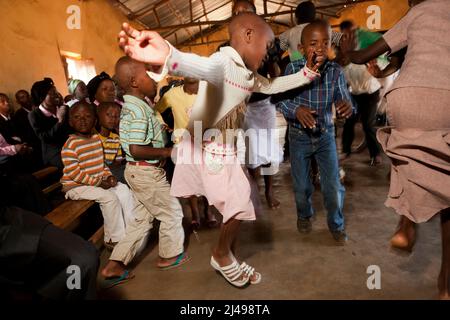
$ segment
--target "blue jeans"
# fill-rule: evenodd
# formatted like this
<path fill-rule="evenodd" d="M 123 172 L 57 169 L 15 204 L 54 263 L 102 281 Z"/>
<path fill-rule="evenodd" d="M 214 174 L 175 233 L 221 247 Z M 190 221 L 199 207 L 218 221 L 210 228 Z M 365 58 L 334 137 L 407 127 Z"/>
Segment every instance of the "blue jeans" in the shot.
<path fill-rule="evenodd" d="M 341 183 L 339 177 L 339 170 L 335 138 L 335 132 L 332 126 L 322 130 L 321 134 L 317 136 L 311 136 L 306 131 L 290 126 L 289 136 L 291 167 L 296 203 L 298 219 L 308 219 L 314 214 L 311 198 L 314 191 L 314 187 L 311 181 L 310 174 L 311 160 L 314 156 L 319 166 L 321 189 L 324 199 L 325 207 L 328 213 L 327 218 L 328 227 L 330 231 L 340 231 L 344 230 L 344 225 L 343 206 L 345 193 L 345 189 Z"/>

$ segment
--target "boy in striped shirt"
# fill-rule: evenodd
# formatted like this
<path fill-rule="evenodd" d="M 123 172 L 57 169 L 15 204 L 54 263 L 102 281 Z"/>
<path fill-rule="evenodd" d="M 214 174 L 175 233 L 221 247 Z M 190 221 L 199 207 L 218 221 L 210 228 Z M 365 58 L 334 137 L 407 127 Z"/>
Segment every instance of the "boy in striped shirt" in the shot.
<path fill-rule="evenodd" d="M 61 182 L 67 199 L 78 200 L 83 199 L 96 201 L 100 206 L 104 220 L 104 226 L 105 234 L 104 239 L 106 247 L 111 248 L 125 236 L 125 229 L 127 224 L 134 219 L 134 196 L 126 185 L 118 182 L 104 162 L 104 156 L 102 143 L 98 135 L 92 134 L 96 120 L 95 112 L 93 106 L 83 100 L 74 104 L 70 110 L 69 117 L 69 123 L 76 133 L 70 135 L 63 147 L 61 154 L 64 167 Z"/>

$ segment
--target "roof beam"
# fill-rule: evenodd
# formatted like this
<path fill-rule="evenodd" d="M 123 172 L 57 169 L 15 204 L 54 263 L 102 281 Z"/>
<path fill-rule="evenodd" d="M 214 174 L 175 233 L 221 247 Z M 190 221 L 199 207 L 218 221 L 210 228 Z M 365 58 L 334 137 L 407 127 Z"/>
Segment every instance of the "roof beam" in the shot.
<path fill-rule="evenodd" d="M 319 6 L 315 8 L 318 9 L 323 9 L 323 10 L 331 8 L 344 6 L 349 5 L 355 5 L 359 3 L 374 1 L 372 0 L 358 0 L 354 1 L 350 0 L 349 0 L 342 2 L 333 4 L 331 5 Z"/>
<path fill-rule="evenodd" d="M 200 21 L 189 23 L 182 24 L 180 25 L 164 26 L 153 28 L 151 29 L 154 31 L 158 31 L 156 32 L 173 29 L 177 29 L 197 26 L 204 25 L 220 25 L 228 23 L 230 20 L 230 18 L 228 18 L 223 20 L 207 21 Z M 291 10 L 287 10 L 289 11 L 281 11 L 273 13 L 266 14 L 260 15 L 261 17 L 265 18 L 283 15 L 291 14 Z"/>
<path fill-rule="evenodd" d="M 128 18 L 132 20 L 137 19 L 138 19 L 147 15 L 148 15 L 148 13 L 153 11 L 163 4 L 164 4 L 170 1 L 168 0 L 162 0 L 153 5 L 148 5 L 135 12 L 128 15 Z"/>
<path fill-rule="evenodd" d="M 173 29 L 172 32 L 171 32 L 164 36 L 166 37 L 170 36 L 176 32 L 182 27 L 178 25 L 176 26 L 172 26 L 171 28 L 161 29 L 160 30 L 156 29 L 152 29 L 152 30 L 157 31 L 163 31 L 169 29 Z M 230 0 L 213 9 L 207 12 L 206 14 L 209 14 L 233 2 Z M 199 17 L 194 20 L 197 20 L 202 18 L 205 16 L 204 14 Z M 206 22 L 208 23 L 204 23 L 204 25 L 208 25 L 212 23 L 210 22 Z M 199 26 L 198 24 L 194 26 Z"/>

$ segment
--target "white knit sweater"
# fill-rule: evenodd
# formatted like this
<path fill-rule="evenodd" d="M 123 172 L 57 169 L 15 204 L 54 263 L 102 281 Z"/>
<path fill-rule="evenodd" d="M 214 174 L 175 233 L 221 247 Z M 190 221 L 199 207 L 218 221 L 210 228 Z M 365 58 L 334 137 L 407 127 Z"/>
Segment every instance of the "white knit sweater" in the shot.
<path fill-rule="evenodd" d="M 188 128 L 192 131 L 194 121 L 202 121 L 203 130 L 213 127 L 235 107 L 249 98 L 253 91 L 268 94 L 273 94 L 285 91 L 308 84 L 321 74 L 316 73 L 305 67 L 296 74 L 268 79 L 247 69 L 241 57 L 236 50 L 231 47 L 224 47 L 209 57 L 202 57 L 195 54 L 181 52 L 169 44 L 171 51 L 160 74 L 148 72 L 151 78 L 158 82 L 162 80 L 168 73 L 176 76 L 191 77 L 201 80 L 199 87 L 198 94 L 193 106 Z"/>

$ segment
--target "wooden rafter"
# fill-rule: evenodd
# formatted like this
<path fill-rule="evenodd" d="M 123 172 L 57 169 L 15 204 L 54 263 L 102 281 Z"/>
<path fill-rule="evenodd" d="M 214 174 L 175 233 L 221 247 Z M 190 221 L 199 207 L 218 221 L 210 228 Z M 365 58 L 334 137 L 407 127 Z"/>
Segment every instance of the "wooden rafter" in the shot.
<path fill-rule="evenodd" d="M 275 12 L 279 12 L 283 7 L 285 3 L 286 0 L 282 0 L 284 1 L 281 3 L 279 3 L 279 7 L 278 8 Z M 275 16 L 271 17 L 270 17 L 269 21 L 272 22 L 274 21 L 275 17 Z M 267 4 L 265 0 L 265 4 L 267 7 Z M 267 12 L 264 13 L 267 14 Z"/>
<path fill-rule="evenodd" d="M 161 22 L 160 21 L 159 16 L 155 8 L 153 9 L 153 13 L 158 24 L 158 26 L 161 26 Z"/>
<path fill-rule="evenodd" d="M 285 7 L 289 8 L 293 10 L 293 12 L 295 12 L 296 6 L 293 6 L 285 3 L 285 1 L 282 2 L 282 3 L 278 1 L 268 0 L 267 1 L 267 2 L 284 6 Z M 320 9 L 322 7 L 318 6 L 320 7 L 316 7 L 316 12 L 322 15 L 328 16 L 330 17 L 337 18 L 337 15 L 332 14 L 325 12 Z M 292 24 L 294 20 L 292 18 Z M 354 1 L 353 3 L 355 3 Z"/>
<path fill-rule="evenodd" d="M 207 22 L 209 19 L 206 11 L 206 7 L 204 1 L 204 0 L 201 0 L 201 3 L 203 8 L 204 16 Z"/>
<path fill-rule="evenodd" d="M 180 28 L 180 26 L 173 26 L 172 28 L 160 29 L 161 30 L 156 29 L 152 29 L 152 30 L 159 31 L 163 31 L 168 29 L 172 29 L 172 32 L 169 33 L 164 36 L 168 37 L 172 35 L 177 32 Z M 223 7 L 233 2 L 230 0 L 226 2 L 213 9 L 212 9 L 206 13 L 206 15 L 211 13 L 222 8 Z M 194 20 L 198 20 L 204 17 L 205 16 L 204 14 L 199 17 L 194 19 Z M 212 24 L 207 22 L 203 24 L 205 25 Z M 197 25 L 194 26 L 198 26 L 198 23 Z"/>
<path fill-rule="evenodd" d="M 152 28 L 152 30 L 159 32 L 159 31 L 179 29 L 181 28 L 192 27 L 202 25 L 221 25 L 225 24 L 229 22 L 230 18 L 226 18 L 228 19 L 221 20 L 199 21 L 191 23 L 187 23 L 180 25 L 163 26 L 161 27 Z M 291 10 L 286 10 L 288 11 L 281 11 L 273 13 L 269 13 L 265 15 L 260 15 L 261 17 L 266 18 L 272 17 L 275 16 L 286 15 L 291 14 Z"/>
<path fill-rule="evenodd" d="M 154 10 L 155 10 L 160 6 L 163 4 L 168 2 L 170 0 L 162 0 L 157 3 L 152 5 L 150 5 L 146 6 L 135 12 L 129 15 L 128 14 L 128 18 L 132 20 L 137 19 L 138 19 L 147 15 Z"/>
<path fill-rule="evenodd" d="M 177 19 L 180 23 L 180 25 L 183 25 L 183 18 L 180 14 L 173 6 L 170 0 L 167 3 L 168 6 L 171 12 L 175 15 Z M 189 36 L 190 37 L 192 38 L 193 36 L 192 32 L 188 29 L 186 28 L 188 27 L 183 27 Z"/>

